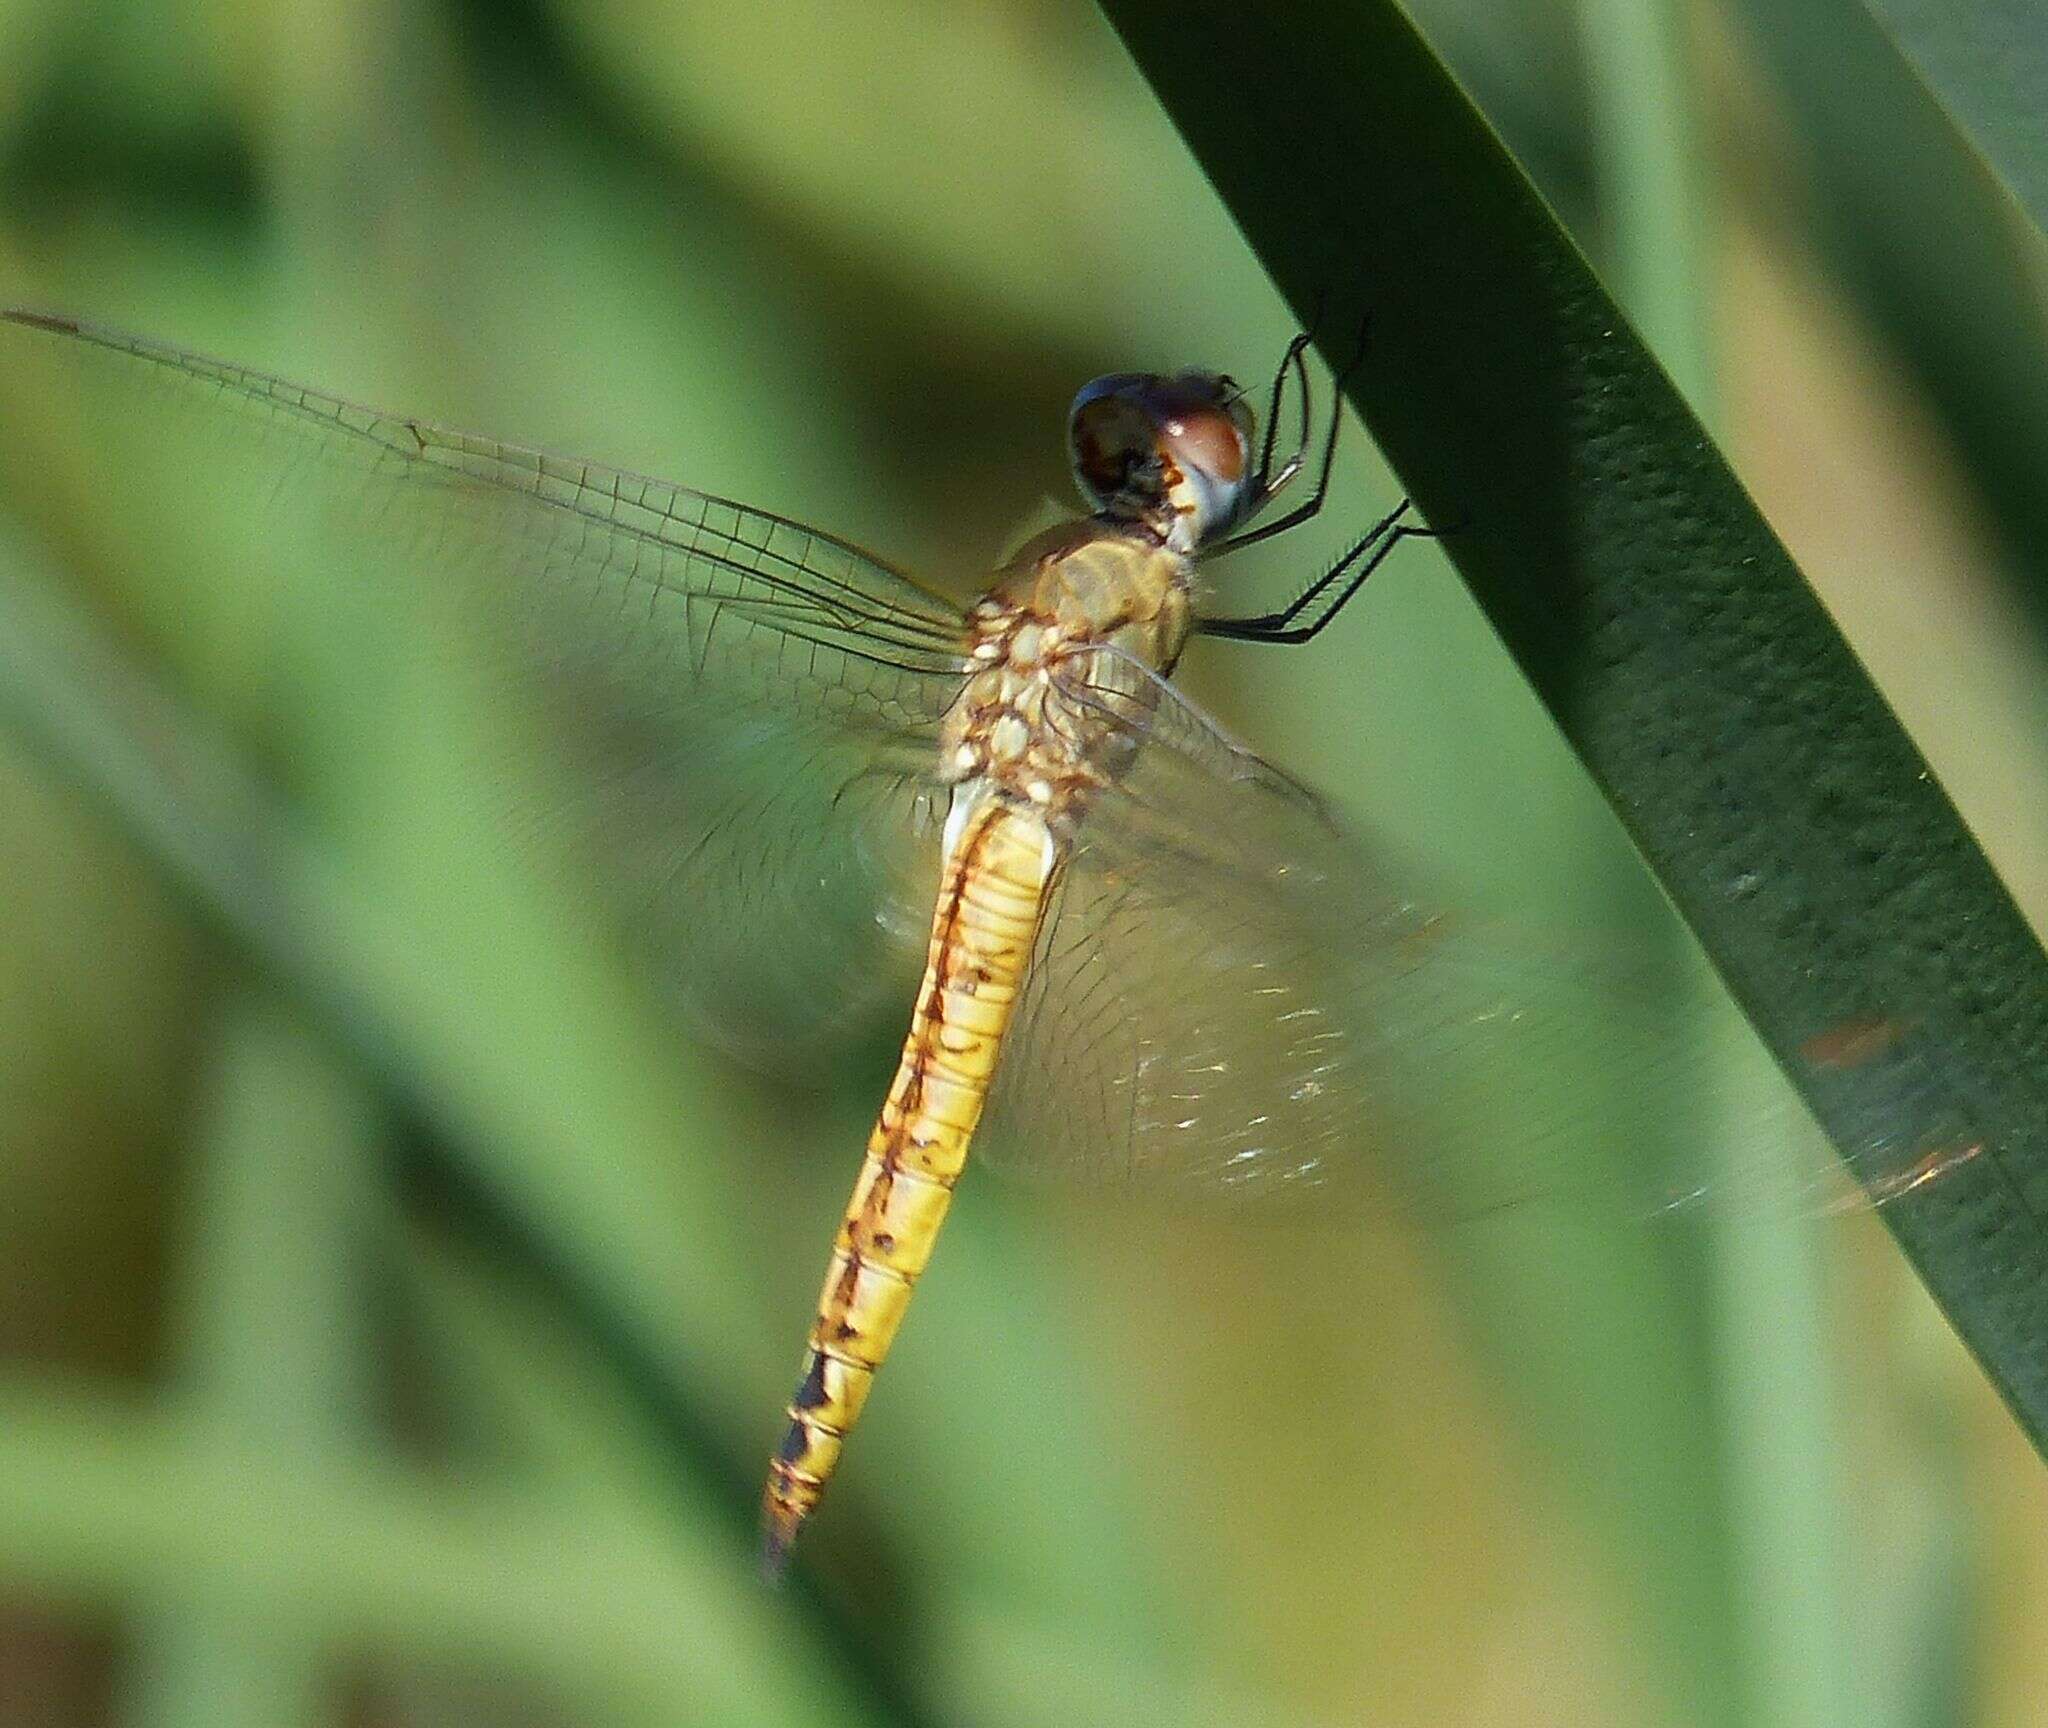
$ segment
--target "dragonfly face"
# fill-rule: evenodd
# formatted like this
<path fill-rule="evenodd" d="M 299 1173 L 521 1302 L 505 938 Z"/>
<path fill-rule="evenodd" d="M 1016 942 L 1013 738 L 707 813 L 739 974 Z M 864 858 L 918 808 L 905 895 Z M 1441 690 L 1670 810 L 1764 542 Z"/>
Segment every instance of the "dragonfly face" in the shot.
<path fill-rule="evenodd" d="M 1110 374 L 1092 381 L 1078 393 L 1070 413 L 1069 434 L 1073 468 L 1083 496 L 1103 517 L 1159 525 L 1169 546 L 1185 554 L 1235 522 L 1259 495 L 1252 471 L 1253 415 L 1233 381 L 1220 374 L 1190 371 L 1173 375 Z"/>

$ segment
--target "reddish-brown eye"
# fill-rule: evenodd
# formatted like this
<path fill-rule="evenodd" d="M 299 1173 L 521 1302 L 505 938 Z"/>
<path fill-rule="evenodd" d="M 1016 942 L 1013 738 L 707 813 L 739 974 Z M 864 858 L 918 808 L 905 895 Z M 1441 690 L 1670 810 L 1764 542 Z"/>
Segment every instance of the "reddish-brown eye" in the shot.
<path fill-rule="evenodd" d="M 1069 441 L 1073 470 L 1084 494 L 1093 506 L 1135 508 L 1147 502 L 1147 494 L 1156 495 L 1161 417 L 1154 395 L 1160 380 L 1147 374 L 1112 374 L 1094 380 L 1079 393 L 1070 412 Z"/>
<path fill-rule="evenodd" d="M 1222 406 L 1207 406 L 1178 416 L 1165 427 L 1166 441 L 1185 467 L 1200 472 L 1225 485 L 1234 485 L 1244 477 L 1247 457 L 1245 439 L 1234 419 Z"/>
<path fill-rule="evenodd" d="M 1071 438 L 1076 471 L 1087 490 L 1097 497 L 1111 496 L 1125 484 L 1131 463 L 1150 450 L 1154 428 L 1134 404 L 1123 396 L 1107 395 L 1078 406 L 1072 419 Z"/>

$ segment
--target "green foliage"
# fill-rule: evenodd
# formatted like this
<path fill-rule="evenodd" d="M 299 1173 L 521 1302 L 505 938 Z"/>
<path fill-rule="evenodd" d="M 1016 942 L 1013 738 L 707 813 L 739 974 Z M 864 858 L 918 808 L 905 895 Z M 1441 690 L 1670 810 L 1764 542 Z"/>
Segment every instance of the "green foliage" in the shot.
<path fill-rule="evenodd" d="M 2041 35 L 2039 16 L 2017 0 L 1984 0 L 1962 7 L 1932 5 L 1923 0 L 1872 0 L 1870 9 L 1969 145 L 1985 158 L 2037 230 L 2048 220 L 2048 122 L 2040 112 L 2039 93 L 2048 81 L 2048 41 Z"/>
<path fill-rule="evenodd" d="M 1997 1582 L 1955 1488 L 1967 1375 L 1949 1354 L 1897 1351 L 1877 1232 L 1788 1210 L 1645 1224 L 1623 1204 L 1509 1206 L 1442 1231 L 1177 1217 L 972 1182 L 791 1587 L 767 1593 L 753 1570 L 753 1507 L 817 1276 L 904 1014 L 885 998 L 801 1074 L 763 1079 L 708 1052 L 628 960 L 591 861 L 559 846 L 552 715 L 477 696 L 471 606 L 332 526 L 318 476 L 191 478 L 218 453 L 202 420 L 82 394 L 44 339 L 0 329 L 0 797 L 12 922 L 0 991 L 0 1580 L 37 1616 L 117 1630 L 110 1707 L 129 1722 L 337 1720 L 366 1689 L 379 1721 L 1965 1721 L 1964 1619 Z M 2041 1125 L 2042 959 L 1971 840 L 1684 401 L 1744 438 L 1714 294 L 1722 209 L 1763 200 L 1722 125 L 1725 104 L 1767 105 L 1837 197 L 1767 207 L 1918 380 L 1950 445 L 1880 473 L 1884 488 L 1951 485 L 1991 514 L 2020 593 L 2048 556 L 2027 476 L 2048 350 L 2020 287 L 2038 237 L 2027 57 L 1963 54 L 1991 4 L 1886 39 L 1849 0 L 1757 8 L 1710 54 L 1683 7 L 1574 6 L 1357 5 L 1128 7 L 1074 8 L 587 7 L 274 9 L 0 7 L 0 300 L 64 306 L 439 419 L 675 477 L 820 523 L 962 592 L 1062 477 L 1056 430 L 1068 392 L 1095 370 L 1204 362 L 1255 377 L 1318 298 L 1330 354 L 1374 311 L 1353 400 L 1480 604 L 1411 547 L 1312 650 L 1197 654 L 1185 677 L 1237 729 L 1480 903 L 1553 927 L 1598 924 L 1678 977 L 1686 961 L 1633 841 L 1754 1024 L 1870 1179 L 1972 1136 L 1990 1150 L 1885 1209 L 1957 1328 L 2037 1435 L 2042 1242 L 2022 1201 Z M 1489 1191 L 1613 1195 L 1650 1148 L 1614 1141 L 1616 1075 L 1590 1036 L 1524 1097 L 1583 1096 L 1585 1140 L 1474 1178 Z M 1396 494 L 1353 444 L 1329 521 L 1224 578 L 1278 598 Z M 1753 1050 L 1736 1041 L 1654 1150 L 1697 1168 L 1752 1123 Z M 1423 40 L 1428 36 L 1576 222 L 1567 239 Z M 1911 154 L 1912 173 L 1851 172 L 1858 127 Z M 1846 12 L 1882 61 L 1817 62 Z M 1893 1047 L 1845 1065 L 1833 1033 L 1877 1022 Z M 1768 1148 L 1737 1146 L 1719 1185 L 1739 1193 Z M 1999 776 L 2024 797 L 2048 772 L 2015 752 Z"/>

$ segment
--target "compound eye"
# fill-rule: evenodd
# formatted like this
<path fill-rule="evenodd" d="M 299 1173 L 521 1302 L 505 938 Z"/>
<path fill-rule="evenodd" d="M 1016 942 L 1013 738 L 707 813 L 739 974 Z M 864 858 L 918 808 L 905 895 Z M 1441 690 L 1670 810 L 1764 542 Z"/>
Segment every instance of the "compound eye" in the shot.
<path fill-rule="evenodd" d="M 1248 438 L 1232 412 L 1219 403 L 1190 408 L 1175 416 L 1162 427 L 1167 445 L 1183 467 L 1223 487 L 1234 487 L 1244 479 L 1248 460 Z"/>
<path fill-rule="evenodd" d="M 1092 505 L 1103 508 L 1126 492 L 1136 469 L 1156 455 L 1158 428 L 1142 399 L 1147 380 L 1140 375 L 1115 375 L 1095 380 L 1077 396 L 1070 418 L 1070 445 L 1076 481 Z"/>

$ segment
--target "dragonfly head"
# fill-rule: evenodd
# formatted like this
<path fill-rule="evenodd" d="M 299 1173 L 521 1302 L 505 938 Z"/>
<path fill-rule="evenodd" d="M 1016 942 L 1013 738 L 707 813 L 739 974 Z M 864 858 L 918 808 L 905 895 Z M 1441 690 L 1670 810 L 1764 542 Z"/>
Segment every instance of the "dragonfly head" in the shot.
<path fill-rule="evenodd" d="M 1094 380 L 1079 391 L 1070 413 L 1069 440 L 1076 480 L 1089 505 L 1106 516 L 1143 523 L 1158 531 L 1174 551 L 1193 553 L 1204 539 L 1233 523 L 1252 501 L 1253 415 L 1236 383 L 1221 374 L 1189 371 L 1176 374 L 1112 374 Z"/>

